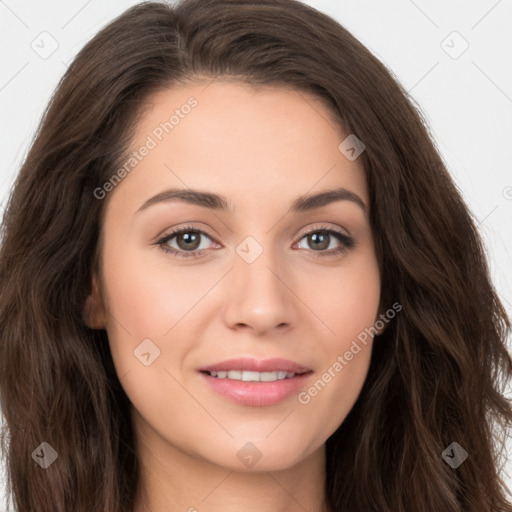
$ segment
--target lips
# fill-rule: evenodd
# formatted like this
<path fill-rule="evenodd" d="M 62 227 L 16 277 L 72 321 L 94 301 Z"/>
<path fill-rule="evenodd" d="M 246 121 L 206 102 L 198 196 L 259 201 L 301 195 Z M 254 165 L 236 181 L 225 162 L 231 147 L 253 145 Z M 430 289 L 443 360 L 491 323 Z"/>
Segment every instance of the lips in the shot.
<path fill-rule="evenodd" d="M 309 368 L 289 360 L 279 359 L 258 360 L 250 358 L 241 358 L 223 361 L 200 369 L 202 377 L 211 390 L 233 403 L 249 406 L 268 406 L 275 405 L 297 394 L 305 385 L 313 371 Z"/>
<path fill-rule="evenodd" d="M 206 372 L 238 371 L 267 372 L 284 372 L 298 374 L 303 374 L 311 371 L 311 369 L 289 360 L 278 358 L 263 360 L 258 360 L 250 358 L 239 358 L 222 361 L 199 369 L 199 371 Z"/>

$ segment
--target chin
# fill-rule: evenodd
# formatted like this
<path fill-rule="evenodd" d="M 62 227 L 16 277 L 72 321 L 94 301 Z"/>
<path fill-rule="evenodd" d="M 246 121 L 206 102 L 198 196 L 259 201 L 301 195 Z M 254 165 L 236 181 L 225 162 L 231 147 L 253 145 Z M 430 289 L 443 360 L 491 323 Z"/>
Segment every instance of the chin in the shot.
<path fill-rule="evenodd" d="M 269 442 L 265 439 L 259 440 L 257 439 L 253 441 L 241 442 L 237 442 L 235 448 L 228 451 L 234 455 L 227 458 L 225 456 L 215 457 L 211 460 L 217 460 L 216 464 L 236 472 L 256 472 L 279 471 L 288 469 L 298 464 L 310 455 L 304 452 L 305 443 L 290 444 L 283 440 L 276 442 Z"/>

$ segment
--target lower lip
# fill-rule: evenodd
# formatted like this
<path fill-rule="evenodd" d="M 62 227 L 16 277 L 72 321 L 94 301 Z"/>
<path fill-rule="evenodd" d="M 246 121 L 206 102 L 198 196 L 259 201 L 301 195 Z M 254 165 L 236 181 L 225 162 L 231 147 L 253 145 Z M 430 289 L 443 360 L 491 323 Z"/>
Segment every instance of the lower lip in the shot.
<path fill-rule="evenodd" d="M 210 387 L 216 392 L 241 405 L 258 406 L 268 406 L 276 404 L 289 398 L 294 395 L 298 394 L 303 387 L 307 378 L 311 375 L 311 372 L 285 379 L 268 382 L 248 382 L 224 378 L 220 379 L 201 372 L 202 376 Z"/>

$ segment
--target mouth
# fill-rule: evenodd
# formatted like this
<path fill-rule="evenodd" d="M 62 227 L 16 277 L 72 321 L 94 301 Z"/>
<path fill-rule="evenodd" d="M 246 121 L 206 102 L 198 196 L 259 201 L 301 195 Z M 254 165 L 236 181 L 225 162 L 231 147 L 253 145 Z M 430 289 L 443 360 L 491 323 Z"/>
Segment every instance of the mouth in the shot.
<path fill-rule="evenodd" d="M 272 359 L 261 361 L 249 358 L 242 358 L 221 362 L 199 370 L 210 389 L 224 398 L 239 405 L 258 406 L 268 406 L 277 404 L 298 394 L 308 378 L 313 373 L 311 369 L 288 360 L 282 359 Z"/>
<path fill-rule="evenodd" d="M 275 381 L 293 378 L 297 375 L 302 375 L 307 372 L 302 373 L 298 373 L 283 371 L 266 372 L 230 370 L 228 371 L 217 371 L 203 372 L 214 378 L 223 379 L 236 380 L 246 382 L 275 382 Z"/>

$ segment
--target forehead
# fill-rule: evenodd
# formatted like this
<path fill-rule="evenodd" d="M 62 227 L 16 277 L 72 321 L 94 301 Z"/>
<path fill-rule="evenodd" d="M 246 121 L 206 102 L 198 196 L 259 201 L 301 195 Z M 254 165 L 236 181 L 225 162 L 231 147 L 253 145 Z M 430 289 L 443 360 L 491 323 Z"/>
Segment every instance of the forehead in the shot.
<path fill-rule="evenodd" d="M 307 193 L 342 186 L 358 194 L 367 202 L 367 187 L 362 165 L 359 160 L 349 161 L 338 147 L 347 135 L 334 120 L 334 115 L 322 100 L 305 92 L 281 87 L 256 87 L 239 82 L 205 80 L 193 82 L 160 91 L 149 98 L 135 128 L 135 135 L 130 148 L 130 154 L 144 152 L 114 194 L 129 196 L 140 205 L 149 195 L 158 193 L 168 188 L 193 188 L 217 192 L 238 202 L 287 200 Z M 238 206 L 233 203 L 229 205 L 233 210 Z"/>

